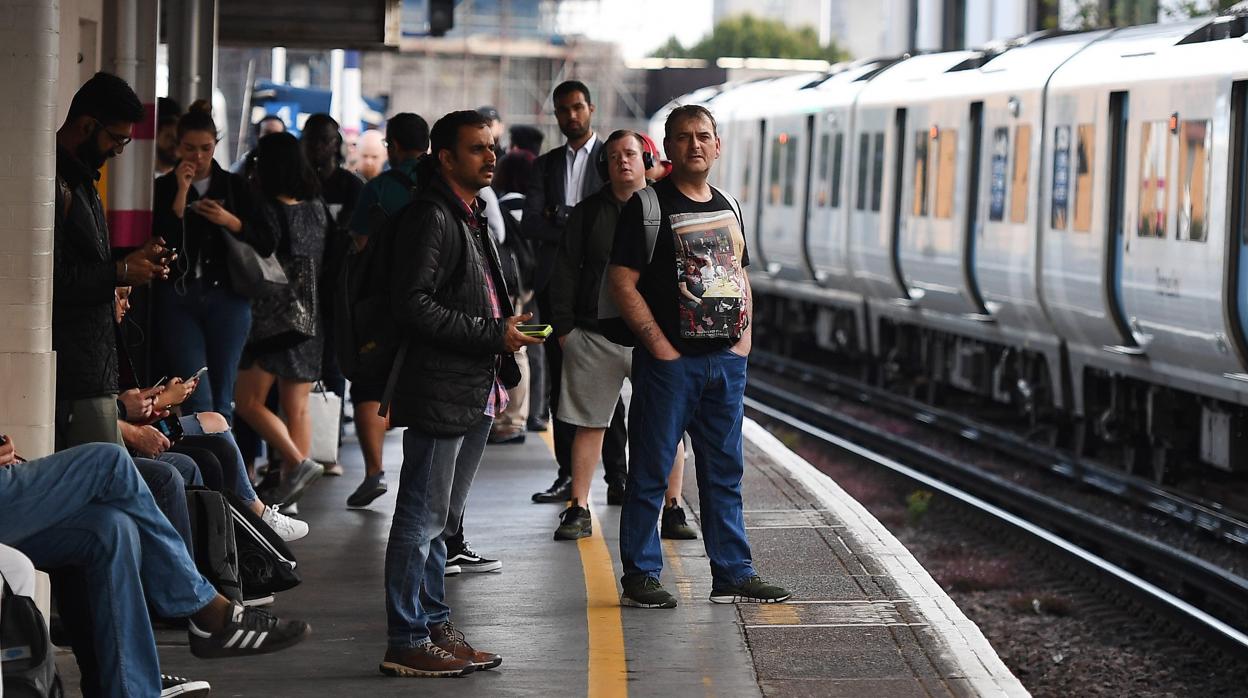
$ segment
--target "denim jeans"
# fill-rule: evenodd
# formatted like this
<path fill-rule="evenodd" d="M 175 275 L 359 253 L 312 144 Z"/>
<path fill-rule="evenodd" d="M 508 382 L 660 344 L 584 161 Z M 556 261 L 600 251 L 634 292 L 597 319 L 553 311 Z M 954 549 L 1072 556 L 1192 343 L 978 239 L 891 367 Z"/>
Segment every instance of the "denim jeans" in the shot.
<path fill-rule="evenodd" d="M 232 431 L 213 433 L 206 432 L 196 415 L 190 414 L 179 419 L 186 436 L 206 436 L 220 439 L 227 444 L 228 448 L 213 449 L 222 465 L 226 486 L 245 503 L 249 504 L 257 500 L 257 495 L 249 478 L 241 451 L 235 439 Z M 221 455 L 228 452 L 229 457 L 221 460 Z"/>
<path fill-rule="evenodd" d="M 125 449 L 116 445 L 89 444 L 26 463 L 0 468 L 0 541 L 25 553 L 39 568 L 80 567 L 85 570 L 101 676 L 108 695 L 142 698 L 160 695 L 160 671 L 156 647 L 148 613 L 148 602 L 161 617 L 188 617 L 208 605 L 217 595 L 210 583 L 199 574 L 182 541 L 158 508 Z"/>
<path fill-rule="evenodd" d="M 624 574 L 659 578 L 663 561 L 657 526 L 677 443 L 687 431 L 694 450 L 704 545 L 711 564 L 713 583 L 717 587 L 739 584 L 755 574 L 744 524 L 741 485 L 744 472 L 742 434 L 743 406 L 747 359 L 726 349 L 701 356 L 686 356 L 670 361 L 656 360 L 642 346 L 633 349 L 633 396 L 629 411 L 630 470 L 620 520 L 620 550 Z"/>
<path fill-rule="evenodd" d="M 225 287 L 208 288 L 201 280 L 187 281 L 184 294 L 178 293 L 172 283 L 157 283 L 156 305 L 163 364 L 171 375 L 186 378 L 204 366 L 208 368 L 197 389 L 182 405 L 183 412 L 189 414 L 212 411 L 219 412 L 232 424 L 235 385 L 240 359 L 251 327 L 251 308 L 249 300 Z"/>
<path fill-rule="evenodd" d="M 159 510 L 167 519 L 184 542 L 188 551 L 193 550 L 192 532 L 185 488 L 187 484 L 202 485 L 202 480 L 198 480 L 198 471 L 192 459 L 185 455 L 166 452 L 158 459 L 134 458 L 134 464 Z M 189 471 L 196 476 L 188 480 L 186 476 Z M 188 463 L 191 470 L 186 470 Z"/>
<path fill-rule="evenodd" d="M 418 647 L 429 639 L 429 626 L 448 621 L 451 612 L 445 601 L 446 538 L 459 527 L 469 490 L 478 467 L 492 426 L 492 418 L 483 414 L 480 421 L 461 437 L 432 438 L 408 427 L 403 438 L 404 457 L 395 509 L 386 552 L 385 583 L 389 646 L 396 648 Z"/>

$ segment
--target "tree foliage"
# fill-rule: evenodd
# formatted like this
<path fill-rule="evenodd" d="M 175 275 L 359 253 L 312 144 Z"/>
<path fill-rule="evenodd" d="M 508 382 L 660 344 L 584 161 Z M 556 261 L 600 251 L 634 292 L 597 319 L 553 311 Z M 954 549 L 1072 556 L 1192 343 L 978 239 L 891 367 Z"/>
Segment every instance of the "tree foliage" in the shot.
<path fill-rule="evenodd" d="M 1078 0 L 1073 15 L 1073 28 L 1086 29 L 1127 26 L 1154 23 L 1158 21 L 1160 9 L 1162 19 L 1178 20 L 1220 13 L 1237 4 L 1241 0 L 1182 0 L 1162 8 L 1159 0 Z"/>
<path fill-rule="evenodd" d="M 692 58 L 713 61 L 722 57 L 742 57 L 808 59 L 819 59 L 835 62 L 846 58 L 847 54 L 833 43 L 821 46 L 817 32 L 809 26 L 793 29 L 779 21 L 759 18 L 746 14 L 728 18 L 716 24 L 712 32 L 690 47 L 685 47 L 673 36 L 651 56 L 663 58 Z"/>

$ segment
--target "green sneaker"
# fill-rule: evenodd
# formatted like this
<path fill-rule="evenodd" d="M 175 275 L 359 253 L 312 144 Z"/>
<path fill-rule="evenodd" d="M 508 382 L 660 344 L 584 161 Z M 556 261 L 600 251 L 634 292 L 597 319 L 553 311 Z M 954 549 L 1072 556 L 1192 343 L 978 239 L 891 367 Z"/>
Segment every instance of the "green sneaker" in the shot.
<path fill-rule="evenodd" d="M 674 498 L 663 509 L 661 517 L 660 534 L 662 539 L 685 540 L 692 540 L 697 539 L 697 533 L 687 522 L 685 513 Z"/>
<path fill-rule="evenodd" d="M 753 576 L 741 584 L 729 587 L 713 588 L 710 597 L 710 601 L 722 604 L 739 603 L 779 603 L 787 600 L 793 595 L 789 591 L 781 587 L 764 582 L 759 576 Z"/>
<path fill-rule="evenodd" d="M 642 608 L 658 608 L 671 609 L 677 606 L 677 599 L 666 591 L 657 579 L 648 576 L 638 575 L 625 575 L 621 580 L 623 591 L 621 595 L 621 605 Z"/>
<path fill-rule="evenodd" d="M 560 514 L 561 522 L 554 534 L 554 540 L 574 540 L 592 535 L 592 520 L 590 512 L 573 500 L 571 505 Z"/>

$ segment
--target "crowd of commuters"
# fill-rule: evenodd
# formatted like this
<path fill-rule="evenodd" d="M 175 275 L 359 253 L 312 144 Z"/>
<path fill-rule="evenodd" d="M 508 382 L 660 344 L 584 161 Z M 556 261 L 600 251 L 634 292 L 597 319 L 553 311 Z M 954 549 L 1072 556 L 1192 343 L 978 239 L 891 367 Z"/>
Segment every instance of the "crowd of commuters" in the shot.
<path fill-rule="evenodd" d="M 663 560 L 658 538 L 696 539 L 680 505 L 686 445 L 693 449 L 715 603 L 785 601 L 790 593 L 760 579 L 752 566 L 741 505 L 743 392 L 751 337 L 748 255 L 737 202 L 706 182 L 720 149 L 713 116 L 701 107 L 678 107 L 667 120 L 664 161 L 655 142 L 634 131 L 594 132 L 591 90 L 578 80 L 556 86 L 551 99 L 564 143 L 540 155 L 542 132 L 529 126 L 506 127 L 495 107 L 452 112 L 430 124 L 417 114 L 399 113 L 357 145 L 359 176 L 344 168 L 342 133 L 328 114 L 309 116 L 298 139 L 274 116 L 256 123 L 254 149 L 227 171 L 214 158 L 219 132 L 207 103 L 159 105 L 152 237 L 138 249 L 113 251 L 95 183 L 105 161 L 122 153 L 144 111 L 125 81 L 101 72 L 81 87 L 57 136 L 53 345 L 57 352 L 56 455 L 25 462 L 8 439 L 0 439 L 0 539 L 56 574 L 57 595 L 89 695 L 193 695 L 208 685 L 161 675 L 148 622 L 121 634 L 119 625 L 145 616 L 188 617 L 191 653 L 205 657 L 271 652 L 297 644 L 309 627 L 224 598 L 196 569 L 185 488 L 196 485 L 231 493 L 286 542 L 309 535 L 295 504 L 317 479 L 342 467 L 312 459 L 313 428 L 308 403 L 315 384 L 348 398 L 334 309 L 348 291 L 340 281 L 352 255 L 378 254 L 384 320 L 402 340 L 382 363 L 352 365 L 349 397 L 366 470 L 346 505 L 366 508 L 389 491 L 382 450 L 387 430 L 403 427 L 402 463 L 385 561 L 387 647 L 380 670 L 394 676 L 458 676 L 500 665 L 502 657 L 473 648 L 451 620 L 444 577 L 500 569 L 501 561 L 475 553 L 463 537 L 469 490 L 487 444 L 520 444 L 528 431 L 553 429 L 557 477 L 533 502 L 565 503 L 553 537 L 567 541 L 593 535 L 590 490 L 596 464 L 603 461 L 608 505 L 620 505 L 621 604 L 670 609 L 677 601 L 658 583 Z M 127 331 L 132 289 L 144 289 L 154 331 L 138 371 Z M 266 286 L 239 280 L 239 256 L 280 267 L 284 281 Z M 259 442 L 269 445 L 263 483 L 255 465 Z M 179 425 L 177 439 L 160 427 L 172 419 Z M 629 410 L 622 395 L 626 378 L 633 388 Z M 549 342 L 531 325 L 553 327 Z"/>

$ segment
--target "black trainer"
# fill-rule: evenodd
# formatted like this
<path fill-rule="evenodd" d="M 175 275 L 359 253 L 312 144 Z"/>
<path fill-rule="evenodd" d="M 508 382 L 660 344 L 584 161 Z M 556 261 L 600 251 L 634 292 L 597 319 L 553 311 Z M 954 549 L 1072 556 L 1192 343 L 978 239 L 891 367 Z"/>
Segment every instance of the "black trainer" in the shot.
<path fill-rule="evenodd" d="M 682 508 L 673 497 L 663 509 L 661 517 L 660 532 L 661 538 L 677 540 L 692 540 L 697 539 L 697 532 L 687 523 L 686 514 Z"/>
<path fill-rule="evenodd" d="M 623 591 L 620 599 L 621 605 L 642 608 L 654 608 L 669 609 L 676 608 L 677 604 L 676 598 L 664 589 L 659 581 L 655 578 L 643 575 L 626 575 L 621 578 Z"/>
<path fill-rule="evenodd" d="M 186 679 L 187 678 L 161 674 L 161 689 L 160 698 L 189 698 L 195 696 L 208 696 L 211 691 L 211 686 L 207 681 Z"/>
<path fill-rule="evenodd" d="M 388 492 L 388 484 L 385 479 L 385 475 L 383 471 L 375 476 L 366 476 L 364 480 L 348 498 L 347 503 L 348 508 L 364 508 L 371 504 L 374 500 Z"/>
<path fill-rule="evenodd" d="M 531 500 L 536 503 L 564 503 L 570 498 L 571 492 L 571 478 L 562 476 L 556 478 L 553 484 L 545 491 L 534 493 Z"/>
<path fill-rule="evenodd" d="M 466 542 L 458 551 L 448 552 L 447 564 L 448 570 L 452 565 L 459 568 L 459 571 L 464 573 L 489 572 L 500 570 L 502 566 L 501 560 L 487 558 L 475 553 Z"/>
<path fill-rule="evenodd" d="M 572 504 L 561 513 L 561 523 L 557 528 L 554 534 L 554 540 L 575 540 L 580 538 L 592 536 L 592 518 L 588 509 L 580 506 L 574 499 Z"/>
<path fill-rule="evenodd" d="M 235 604 L 232 609 L 231 620 L 222 630 L 212 633 L 200 630 L 193 621 L 189 624 L 188 631 L 190 650 L 193 655 L 203 659 L 264 654 L 282 650 L 302 642 L 310 632 L 309 624 L 298 620 L 280 620 L 265 610 Z"/>
<path fill-rule="evenodd" d="M 734 586 L 713 588 L 709 599 L 715 603 L 725 604 L 734 603 L 779 603 L 787 600 L 793 595 L 789 591 L 781 587 L 764 582 L 759 576 L 753 576 L 741 584 Z"/>

